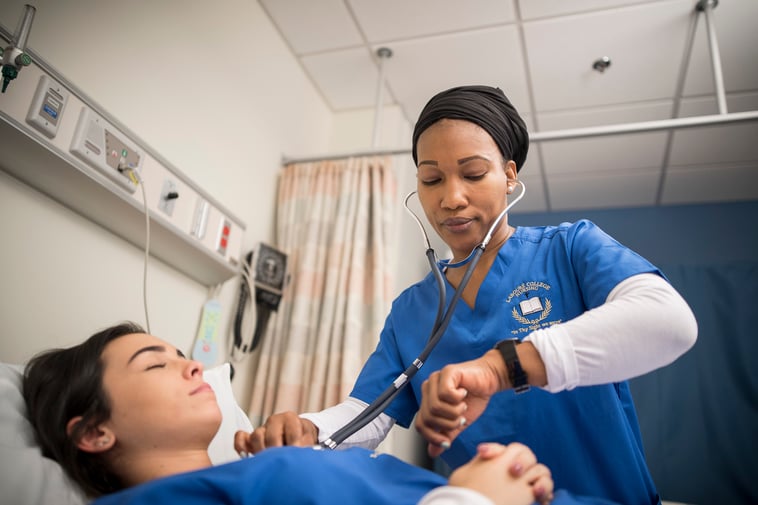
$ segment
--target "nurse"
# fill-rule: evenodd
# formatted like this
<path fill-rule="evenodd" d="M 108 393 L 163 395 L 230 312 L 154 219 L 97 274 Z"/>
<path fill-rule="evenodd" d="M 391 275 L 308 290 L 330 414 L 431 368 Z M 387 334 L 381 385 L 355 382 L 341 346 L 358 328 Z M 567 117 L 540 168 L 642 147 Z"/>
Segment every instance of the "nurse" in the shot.
<path fill-rule="evenodd" d="M 342 444 L 375 447 L 395 423 L 408 428 L 416 415 L 416 428 L 428 440 L 430 455 L 440 455 L 454 469 L 467 462 L 482 441 L 520 442 L 530 447 L 551 470 L 557 488 L 628 504 L 654 504 L 660 501 L 645 461 L 639 429 L 627 380 L 671 363 L 695 344 L 698 326 L 689 307 L 654 265 L 622 245 L 588 220 L 543 227 L 514 227 L 505 216 L 467 283 L 448 329 L 417 375 L 377 419 Z M 500 89 L 484 86 L 461 86 L 434 95 L 421 112 L 413 133 L 413 158 L 417 168 L 417 192 L 429 224 L 453 252 L 452 262 L 463 260 L 481 242 L 514 190 L 528 151 L 528 135 L 524 121 Z M 275 445 L 309 445 L 326 439 L 377 397 L 419 354 L 434 323 L 438 294 L 432 274 L 408 288 L 394 301 L 377 347 L 365 364 L 348 399 L 322 412 L 299 415 L 291 412 L 273 415 L 251 434 L 238 434 L 237 446 L 253 452 Z M 464 268 L 445 269 L 448 301 L 464 275 Z"/>

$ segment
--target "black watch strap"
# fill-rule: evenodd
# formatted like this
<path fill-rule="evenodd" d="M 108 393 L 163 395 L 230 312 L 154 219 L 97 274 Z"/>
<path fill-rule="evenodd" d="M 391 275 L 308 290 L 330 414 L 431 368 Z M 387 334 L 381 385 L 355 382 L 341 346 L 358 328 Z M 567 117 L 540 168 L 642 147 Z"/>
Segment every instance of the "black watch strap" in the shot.
<path fill-rule="evenodd" d="M 523 369 L 519 360 L 516 350 L 516 345 L 520 343 L 519 340 L 515 339 L 506 339 L 497 343 L 495 347 L 501 354 L 508 370 L 509 380 L 515 393 L 522 393 L 528 391 L 530 387 L 527 374 Z"/>

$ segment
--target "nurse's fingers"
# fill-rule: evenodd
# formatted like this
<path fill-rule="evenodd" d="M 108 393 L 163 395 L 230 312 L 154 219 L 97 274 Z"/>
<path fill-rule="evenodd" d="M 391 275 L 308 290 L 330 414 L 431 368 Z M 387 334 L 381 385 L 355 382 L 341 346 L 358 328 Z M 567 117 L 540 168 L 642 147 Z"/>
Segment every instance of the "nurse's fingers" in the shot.
<path fill-rule="evenodd" d="M 286 445 L 297 446 L 308 446 L 315 445 L 318 440 L 318 430 L 314 424 L 310 421 L 297 416 L 285 419 L 283 439 Z"/>
<path fill-rule="evenodd" d="M 253 431 L 249 436 L 248 445 L 248 449 L 250 453 L 255 454 L 265 449 L 266 447 L 265 439 L 266 431 L 266 426 L 260 426 Z"/>
<path fill-rule="evenodd" d="M 467 408 L 465 400 L 467 393 L 464 389 L 460 388 L 452 399 L 449 395 L 446 399 L 441 397 L 440 379 L 442 375 L 438 372 L 434 372 L 422 384 L 422 394 L 421 405 L 419 410 L 425 425 L 432 429 L 443 430 L 441 431 L 457 429 L 465 421 L 464 414 Z"/>
<path fill-rule="evenodd" d="M 234 447 L 236 452 L 240 454 L 241 457 L 246 457 L 253 452 L 250 445 L 250 436 L 251 434 L 244 431 L 236 431 L 234 438 Z"/>
<path fill-rule="evenodd" d="M 457 364 L 448 365 L 430 375 L 427 380 L 433 380 L 435 384 L 435 396 L 442 402 L 454 405 L 460 404 L 466 398 L 468 391 L 460 384 L 464 378 L 464 366 Z"/>
<path fill-rule="evenodd" d="M 303 436 L 303 430 L 301 420 L 298 416 L 288 416 L 282 419 L 281 432 L 281 440 L 283 445 L 301 445 L 300 443 Z"/>
<path fill-rule="evenodd" d="M 264 439 L 265 447 L 278 447 L 286 445 L 285 432 L 285 428 L 290 421 L 289 418 L 289 413 L 271 415 L 265 424 L 265 435 Z"/>

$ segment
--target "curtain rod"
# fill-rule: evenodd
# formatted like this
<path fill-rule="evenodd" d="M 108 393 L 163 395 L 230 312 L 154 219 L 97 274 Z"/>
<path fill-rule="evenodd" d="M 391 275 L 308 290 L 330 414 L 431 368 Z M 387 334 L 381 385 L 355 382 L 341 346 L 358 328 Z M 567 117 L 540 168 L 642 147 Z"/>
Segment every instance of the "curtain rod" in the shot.
<path fill-rule="evenodd" d="M 752 111 L 710 115 L 642 122 L 551 131 L 530 133 L 530 142 L 541 142 L 636 133 L 655 131 L 682 129 L 714 125 L 721 125 L 753 121 L 758 121 L 758 110 Z M 366 156 L 385 156 L 411 154 L 411 148 L 397 148 L 393 149 L 372 149 L 299 158 L 282 157 L 282 164 L 301 163 Z"/>

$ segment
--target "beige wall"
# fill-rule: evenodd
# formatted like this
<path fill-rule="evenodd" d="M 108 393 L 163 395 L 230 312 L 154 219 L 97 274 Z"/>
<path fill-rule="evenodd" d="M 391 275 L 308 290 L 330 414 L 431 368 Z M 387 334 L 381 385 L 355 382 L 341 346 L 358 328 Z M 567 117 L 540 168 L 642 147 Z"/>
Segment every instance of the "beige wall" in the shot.
<path fill-rule="evenodd" d="M 39 0 L 28 46 L 83 92 L 247 224 L 243 250 L 250 250 L 260 241 L 271 241 L 276 178 L 282 152 L 325 152 L 329 146 L 332 115 L 255 2 L 101 2 L 97 0 Z M 0 171 L 0 208 L 7 218 L 0 220 L 0 232 L 4 244 L 18 243 L 0 250 L 0 275 L 3 298 L 0 315 L 6 326 L 0 342 L 0 360 L 19 362 L 45 347 L 75 343 L 99 328 L 127 318 L 144 323 L 142 304 L 142 252 Z M 207 288 L 152 258 L 147 281 L 151 331 L 187 351 L 191 350 Z M 9 0 L 0 3 L 0 22 L 8 30 L 14 31 L 25 1 Z M 236 280 L 226 282 L 220 295 L 225 309 L 221 334 L 226 336 L 236 295 Z M 234 382 L 235 394 L 245 404 L 249 389 L 247 369 L 239 365 L 240 374 Z M 11 86 L 22 85 L 23 70 Z"/>

